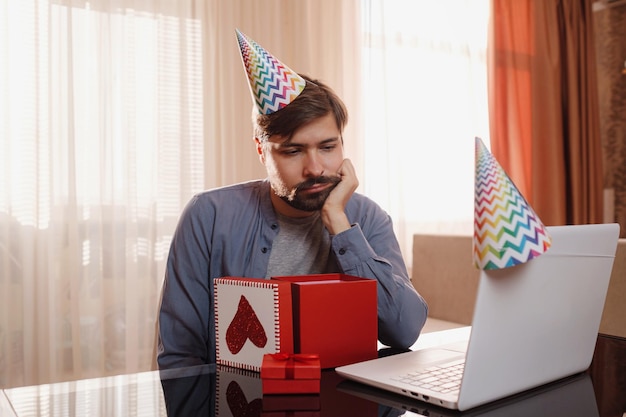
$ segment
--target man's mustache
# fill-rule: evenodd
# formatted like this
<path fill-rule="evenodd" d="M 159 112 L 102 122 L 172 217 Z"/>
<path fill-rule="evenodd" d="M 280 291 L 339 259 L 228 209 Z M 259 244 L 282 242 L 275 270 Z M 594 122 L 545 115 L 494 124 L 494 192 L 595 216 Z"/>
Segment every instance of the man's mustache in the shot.
<path fill-rule="evenodd" d="M 319 176 L 321 177 L 311 178 L 306 180 L 300 183 L 296 186 L 296 192 L 305 189 L 312 187 L 319 184 L 329 184 L 336 185 L 342 180 L 337 176 Z"/>

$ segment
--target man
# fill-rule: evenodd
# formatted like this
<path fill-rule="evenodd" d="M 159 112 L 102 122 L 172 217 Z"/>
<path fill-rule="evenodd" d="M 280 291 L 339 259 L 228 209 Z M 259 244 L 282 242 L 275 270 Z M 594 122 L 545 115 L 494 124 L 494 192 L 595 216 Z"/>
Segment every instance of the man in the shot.
<path fill-rule="evenodd" d="M 415 342 L 427 317 L 427 305 L 411 284 L 389 216 L 373 201 L 357 193 L 358 182 L 352 162 L 344 157 L 342 132 L 347 121 L 347 109 L 333 91 L 322 82 L 298 75 L 271 56 L 256 43 L 237 31 L 242 56 L 256 103 L 253 119 L 256 150 L 267 171 L 267 178 L 206 191 L 193 197 L 182 214 L 173 239 L 168 260 L 159 319 L 159 368 L 167 368 L 215 362 L 215 325 L 213 313 L 213 278 L 225 276 L 268 278 L 272 276 L 324 273 L 343 273 L 377 280 L 379 340 L 386 345 L 397 348 L 407 348 Z"/>

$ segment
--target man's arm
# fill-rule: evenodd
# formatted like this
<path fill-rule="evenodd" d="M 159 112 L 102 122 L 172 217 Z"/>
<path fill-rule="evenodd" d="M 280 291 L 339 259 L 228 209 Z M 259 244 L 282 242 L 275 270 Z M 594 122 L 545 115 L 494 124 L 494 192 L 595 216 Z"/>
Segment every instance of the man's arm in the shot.
<path fill-rule="evenodd" d="M 377 280 L 379 331 L 379 340 L 386 345 L 399 348 L 407 348 L 415 342 L 425 322 L 428 310 L 425 301 L 417 292 L 410 281 L 393 228 L 391 218 L 377 205 L 370 200 L 361 200 L 368 207 L 358 207 L 352 223 L 348 217 L 347 207 L 359 183 L 353 165 L 349 159 L 345 159 L 338 172 L 341 181 L 330 194 L 321 211 L 322 220 L 332 237 L 332 247 L 338 262 L 344 273 Z"/>
<path fill-rule="evenodd" d="M 212 318 L 211 313 L 210 301 L 208 244 L 205 239 L 207 226 L 200 215 L 208 216 L 198 208 L 198 201 L 195 197 L 187 206 L 181 217 L 172 241 L 168 258 L 159 314 L 159 341 L 158 364 L 160 369 L 211 363 L 209 344 L 209 322 Z"/>
<path fill-rule="evenodd" d="M 342 271 L 347 274 L 377 280 L 378 317 L 379 325 L 378 333 L 380 342 L 388 346 L 399 348 L 408 348 L 415 342 L 427 318 L 428 310 L 425 300 L 417 293 L 410 280 L 389 218 L 385 214 L 386 222 L 379 219 L 373 225 L 370 219 L 366 219 L 366 235 L 357 222 L 350 229 L 333 237 L 332 248 Z M 384 216 L 380 213 L 376 217 Z"/>

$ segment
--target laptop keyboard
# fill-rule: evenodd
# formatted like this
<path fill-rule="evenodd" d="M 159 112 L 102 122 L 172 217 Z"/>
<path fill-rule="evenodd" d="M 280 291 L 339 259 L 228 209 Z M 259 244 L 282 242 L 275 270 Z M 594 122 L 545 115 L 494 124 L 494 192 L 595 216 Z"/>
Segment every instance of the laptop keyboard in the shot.
<path fill-rule="evenodd" d="M 461 380 L 465 363 L 463 359 L 441 366 L 432 366 L 418 371 L 414 371 L 393 379 L 412 385 L 416 387 L 421 387 L 429 389 L 433 391 L 444 393 L 458 392 L 460 387 Z"/>

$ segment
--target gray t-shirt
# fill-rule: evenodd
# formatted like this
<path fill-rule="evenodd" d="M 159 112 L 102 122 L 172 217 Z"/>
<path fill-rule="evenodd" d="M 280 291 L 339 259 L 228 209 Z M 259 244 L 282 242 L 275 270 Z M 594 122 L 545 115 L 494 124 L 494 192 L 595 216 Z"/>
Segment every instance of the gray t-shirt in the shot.
<path fill-rule="evenodd" d="M 287 276 L 326 273 L 331 244 L 330 237 L 323 224 L 319 212 L 315 212 L 312 216 L 301 218 L 292 218 L 277 214 L 280 231 L 273 243 L 266 278 L 274 276 Z"/>

